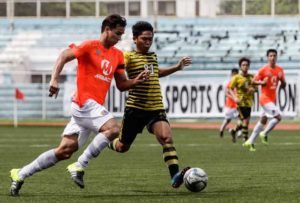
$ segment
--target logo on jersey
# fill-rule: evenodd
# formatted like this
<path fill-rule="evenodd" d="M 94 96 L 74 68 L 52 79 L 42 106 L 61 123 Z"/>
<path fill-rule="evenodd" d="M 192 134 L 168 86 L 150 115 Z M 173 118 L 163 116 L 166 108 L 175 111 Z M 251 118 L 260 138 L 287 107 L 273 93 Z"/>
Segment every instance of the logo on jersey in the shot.
<path fill-rule="evenodd" d="M 105 81 L 110 83 L 111 81 L 111 77 L 108 76 L 112 73 L 113 69 L 112 65 L 111 65 L 110 61 L 109 61 L 105 59 L 104 58 L 101 62 L 100 67 L 102 70 L 102 74 L 100 73 L 99 75 L 99 73 L 95 75 L 95 78 Z"/>
<path fill-rule="evenodd" d="M 98 55 L 102 54 L 101 53 L 101 52 L 98 48 L 96 51 L 97 56 Z"/>
<path fill-rule="evenodd" d="M 149 71 L 151 73 L 149 74 L 154 74 L 154 69 L 153 64 L 149 63 L 150 64 L 144 64 L 144 69 Z"/>
<path fill-rule="evenodd" d="M 101 68 L 104 75 L 106 75 L 106 76 L 111 74 L 112 70 L 113 69 L 111 64 L 110 61 L 109 61 L 105 59 L 104 58 L 101 62 Z"/>

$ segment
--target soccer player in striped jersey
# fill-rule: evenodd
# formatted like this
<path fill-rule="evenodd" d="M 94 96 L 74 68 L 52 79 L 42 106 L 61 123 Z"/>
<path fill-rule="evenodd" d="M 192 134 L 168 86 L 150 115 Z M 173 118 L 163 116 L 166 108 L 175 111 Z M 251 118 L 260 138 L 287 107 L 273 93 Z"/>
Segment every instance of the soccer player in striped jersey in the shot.
<path fill-rule="evenodd" d="M 250 65 L 250 59 L 243 57 L 239 60 L 240 73 L 234 76 L 231 81 L 230 84 L 230 88 L 229 92 L 234 99 L 234 100 L 237 104 L 237 109 L 239 113 L 239 119 L 241 120 L 242 124 L 242 135 L 246 141 L 248 138 L 248 128 L 250 120 L 251 114 L 251 108 L 253 103 L 254 93 L 256 91 L 256 87 L 254 83 L 252 82 L 253 76 L 253 75 L 248 73 L 248 72 Z M 234 131 L 238 128 L 239 128 L 238 125 Z"/>
<path fill-rule="evenodd" d="M 171 183 L 172 187 L 177 188 L 182 184 L 184 174 L 189 168 L 189 167 L 179 170 L 178 158 L 176 150 L 174 146 L 170 127 L 164 107 L 162 99 L 161 89 L 159 81 L 159 77 L 166 76 L 178 71 L 191 64 L 191 59 L 188 57 L 183 57 L 177 64 L 167 68 L 160 68 L 158 64 L 156 53 L 149 51 L 153 41 L 154 34 L 152 25 L 149 23 L 144 21 L 140 21 L 132 26 L 133 39 L 136 46 L 135 51 L 124 52 L 125 64 L 125 68 L 128 75 L 129 79 L 134 78 L 144 70 L 148 70 L 150 74 L 149 80 L 137 85 L 133 88 L 129 90 L 129 94 L 122 123 L 122 128 L 120 136 L 111 143 L 110 148 L 121 153 L 128 151 L 131 145 L 134 141 L 137 135 L 142 132 L 145 126 L 147 127 L 148 131 L 156 136 L 156 138 L 162 147 L 164 161 L 168 167 L 171 178 Z"/>
<path fill-rule="evenodd" d="M 286 84 L 284 71 L 282 67 L 281 67 L 276 64 L 277 58 L 277 50 L 273 49 L 268 49 L 267 54 L 268 63 L 258 70 L 258 72 L 255 77 L 254 81 L 262 84 L 261 88 L 261 92 L 259 102 L 263 110 L 260 120 L 256 124 L 250 137 L 244 144 L 244 146 L 249 148 L 250 150 L 255 151 L 254 144 L 255 139 L 259 135 L 263 144 L 268 144 L 268 135 L 281 120 L 281 113 L 279 109 L 275 104 L 276 100 L 276 93 L 277 87 L 279 83 L 281 88 L 285 88 Z M 267 125 L 268 117 L 271 119 Z"/>

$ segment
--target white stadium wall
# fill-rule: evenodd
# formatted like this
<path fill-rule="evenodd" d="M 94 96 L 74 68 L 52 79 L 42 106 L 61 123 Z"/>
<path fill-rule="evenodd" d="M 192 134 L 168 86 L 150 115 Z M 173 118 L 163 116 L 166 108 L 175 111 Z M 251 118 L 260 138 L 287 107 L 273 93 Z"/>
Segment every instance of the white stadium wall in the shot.
<path fill-rule="evenodd" d="M 169 118 L 218 118 L 223 117 L 224 113 L 225 91 L 225 85 L 229 79 L 228 71 L 221 71 L 217 72 L 209 71 L 193 71 L 189 72 L 180 72 L 172 76 L 160 79 L 164 104 Z M 299 117 L 299 102 L 300 86 L 299 77 L 300 72 L 294 71 L 286 71 L 287 88 L 283 89 L 277 89 L 278 95 L 277 104 L 282 112 L 284 117 L 295 118 Z M 125 106 L 126 93 L 120 93 L 114 83 L 107 97 L 107 105 L 108 110 L 118 117 L 122 117 Z M 73 84 L 66 83 L 64 92 L 65 96 L 64 112 L 67 117 L 69 111 L 71 94 L 73 91 Z M 253 107 L 252 116 L 260 116 L 260 108 L 258 101 L 259 93 L 256 93 Z"/>

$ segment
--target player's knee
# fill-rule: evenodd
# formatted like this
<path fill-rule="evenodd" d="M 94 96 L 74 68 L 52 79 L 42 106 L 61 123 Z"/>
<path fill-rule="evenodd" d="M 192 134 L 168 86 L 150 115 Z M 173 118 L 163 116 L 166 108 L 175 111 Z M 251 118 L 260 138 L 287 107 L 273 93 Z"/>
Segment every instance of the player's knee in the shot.
<path fill-rule="evenodd" d="M 112 127 L 109 131 L 109 139 L 112 140 L 118 137 L 119 136 L 120 128 L 117 126 Z"/>
<path fill-rule="evenodd" d="M 267 123 L 268 118 L 265 116 L 262 117 L 260 122 L 264 125 Z"/>
<path fill-rule="evenodd" d="M 115 147 L 116 147 L 116 151 L 120 153 L 124 153 L 128 151 L 130 149 L 130 145 L 126 145 L 119 141 L 118 141 Z"/>
<path fill-rule="evenodd" d="M 78 147 L 74 144 L 70 145 L 68 145 L 62 146 L 56 149 L 56 157 L 60 160 L 62 160 L 69 159 L 76 150 L 77 152 Z"/>
<path fill-rule="evenodd" d="M 279 121 L 277 122 L 280 122 L 282 118 L 280 114 L 274 117 Z"/>

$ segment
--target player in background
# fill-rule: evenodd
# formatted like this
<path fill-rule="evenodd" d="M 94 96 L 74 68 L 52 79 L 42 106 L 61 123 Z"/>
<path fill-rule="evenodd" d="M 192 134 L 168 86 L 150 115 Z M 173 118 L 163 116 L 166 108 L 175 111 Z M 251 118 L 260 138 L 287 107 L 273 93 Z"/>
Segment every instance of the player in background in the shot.
<path fill-rule="evenodd" d="M 149 80 L 130 89 L 122 122 L 122 130 L 120 136 L 111 143 L 109 147 L 115 151 L 122 153 L 127 152 L 134 141 L 137 135 L 143 131 L 144 127 L 147 127 L 148 131 L 156 136 L 157 141 L 161 144 L 163 157 L 164 161 L 168 167 L 171 178 L 171 185 L 173 188 L 177 188 L 183 183 L 183 175 L 189 168 L 189 166 L 179 171 L 178 156 L 172 138 L 171 130 L 163 104 L 159 77 L 163 77 L 181 70 L 192 62 L 189 57 L 183 57 L 177 64 L 167 68 L 159 68 L 156 53 L 149 51 L 153 41 L 154 34 L 152 25 L 149 23 L 144 21 L 140 21 L 132 26 L 133 39 L 136 46 L 134 51 L 125 52 L 125 68 L 129 78 L 134 78 L 139 74 L 146 70 L 150 71 L 150 75 Z"/>
<path fill-rule="evenodd" d="M 49 96 L 57 96 L 59 88 L 59 76 L 65 64 L 72 60 L 77 59 L 78 63 L 77 74 L 77 87 L 72 104 L 72 116 L 70 121 L 65 128 L 59 146 L 43 153 L 30 163 L 19 169 L 14 169 L 10 170 L 11 184 L 10 192 L 12 196 L 17 196 L 25 179 L 40 171 L 48 168 L 54 165 L 61 160 L 69 159 L 74 152 L 86 142 L 91 131 L 97 134 L 80 157 L 76 165 L 69 165 L 67 169 L 70 173 L 73 179 L 80 187 L 84 187 L 82 179 L 84 172 L 84 168 L 88 166 L 90 159 L 97 157 L 104 148 L 114 139 L 119 136 L 119 128 L 116 121 L 103 105 L 113 77 L 115 77 L 117 87 L 122 90 L 127 90 L 131 87 L 146 80 L 148 76 L 148 72 L 141 72 L 128 81 L 124 69 L 124 60 L 123 53 L 119 50 L 113 47 L 121 38 L 124 33 L 126 24 L 125 18 L 115 14 L 106 17 L 102 22 L 100 39 L 90 40 L 85 41 L 78 46 L 72 44 L 60 54 L 53 69 L 50 83 Z"/>
<path fill-rule="evenodd" d="M 242 57 L 239 61 L 240 73 L 234 76 L 231 81 L 230 84 L 229 94 L 232 96 L 237 105 L 237 109 L 239 113 L 239 119 L 241 120 L 242 130 L 242 135 L 246 141 L 248 138 L 248 128 L 251 116 L 251 109 L 253 102 L 254 97 L 254 93 L 256 90 L 255 84 L 252 82 L 253 78 L 253 75 L 248 73 L 251 61 L 247 58 L 246 57 Z M 238 124 L 236 128 L 231 131 L 235 132 L 231 135 L 233 135 L 233 141 L 235 141 L 235 133 L 240 127 Z"/>
<path fill-rule="evenodd" d="M 225 92 L 226 97 L 225 106 L 225 116 L 221 126 L 219 132 L 220 137 L 223 138 L 224 134 L 224 131 L 233 118 L 236 118 L 238 114 L 237 109 L 237 105 L 234 100 L 234 99 L 229 92 L 230 81 L 228 81 L 226 85 Z M 231 71 L 231 80 L 237 73 L 238 75 L 239 71 L 237 68 L 233 68 Z"/>
<path fill-rule="evenodd" d="M 268 135 L 271 131 L 281 120 L 281 113 L 279 109 L 275 104 L 276 100 L 276 93 L 277 87 L 280 80 L 280 88 L 285 88 L 286 84 L 284 72 L 283 68 L 276 64 L 277 58 L 277 51 L 274 49 L 268 49 L 267 52 L 267 57 L 268 63 L 258 70 L 258 72 L 254 79 L 254 81 L 261 84 L 261 92 L 259 102 L 261 106 L 263 111 L 260 119 L 255 126 L 252 133 L 250 137 L 243 145 L 251 151 L 255 151 L 254 144 L 255 139 L 259 135 L 263 144 L 268 144 Z M 268 124 L 267 123 L 269 116 L 271 119 Z"/>

